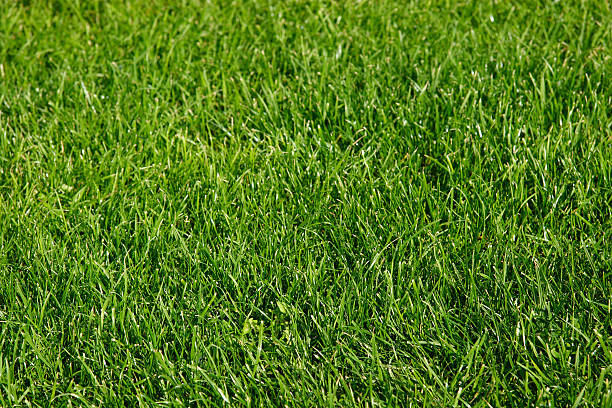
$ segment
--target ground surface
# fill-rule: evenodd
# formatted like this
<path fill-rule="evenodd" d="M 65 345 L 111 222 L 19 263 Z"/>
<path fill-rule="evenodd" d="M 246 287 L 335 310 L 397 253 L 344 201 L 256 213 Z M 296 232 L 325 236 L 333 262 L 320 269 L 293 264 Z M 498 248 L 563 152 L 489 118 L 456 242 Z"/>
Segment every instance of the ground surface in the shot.
<path fill-rule="evenodd" d="M 612 118 L 612 5 L 607 1 L 429 1 L 175 1 L 67 1 L 0 1 L 0 406 L 282 406 L 399 406 L 605 406 L 612 403 Z"/>

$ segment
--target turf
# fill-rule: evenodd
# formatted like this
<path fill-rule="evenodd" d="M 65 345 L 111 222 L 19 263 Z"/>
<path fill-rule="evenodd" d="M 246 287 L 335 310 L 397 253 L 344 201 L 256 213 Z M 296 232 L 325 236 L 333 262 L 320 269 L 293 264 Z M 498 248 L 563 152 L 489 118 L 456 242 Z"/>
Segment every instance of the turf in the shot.
<path fill-rule="evenodd" d="M 608 1 L 157 1 L 0 1 L 0 406 L 318 406 L 611 406 L 612 400 L 612 6 Z"/>

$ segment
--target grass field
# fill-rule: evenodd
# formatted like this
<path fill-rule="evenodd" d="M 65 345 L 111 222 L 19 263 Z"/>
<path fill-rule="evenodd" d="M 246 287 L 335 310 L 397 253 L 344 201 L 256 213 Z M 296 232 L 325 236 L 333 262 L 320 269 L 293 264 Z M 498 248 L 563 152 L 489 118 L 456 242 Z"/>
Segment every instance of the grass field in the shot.
<path fill-rule="evenodd" d="M 609 1 L 272 1 L 117 1 L 0 1 L 0 407 L 299 406 L 497 406 L 603 407 L 612 405 L 612 6 Z"/>

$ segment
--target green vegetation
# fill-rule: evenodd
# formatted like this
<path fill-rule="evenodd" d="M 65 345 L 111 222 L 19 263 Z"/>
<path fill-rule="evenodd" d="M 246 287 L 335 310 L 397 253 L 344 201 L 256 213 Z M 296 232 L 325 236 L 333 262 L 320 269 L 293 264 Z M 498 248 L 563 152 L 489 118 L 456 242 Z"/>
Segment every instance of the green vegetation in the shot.
<path fill-rule="evenodd" d="M 0 1 L 0 406 L 464 406 L 609 406 L 612 402 L 612 7 L 608 0 L 578 1 L 177 1 L 40 1 Z"/>

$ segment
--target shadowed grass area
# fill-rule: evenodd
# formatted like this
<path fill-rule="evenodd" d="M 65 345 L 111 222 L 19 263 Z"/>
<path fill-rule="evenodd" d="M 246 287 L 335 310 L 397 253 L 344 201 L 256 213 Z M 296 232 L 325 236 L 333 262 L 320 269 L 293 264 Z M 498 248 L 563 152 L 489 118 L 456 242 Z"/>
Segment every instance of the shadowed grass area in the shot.
<path fill-rule="evenodd" d="M 607 1 L 169 1 L 0 1 L 0 406 L 517 406 L 606 406 L 612 403 L 612 5 Z"/>

